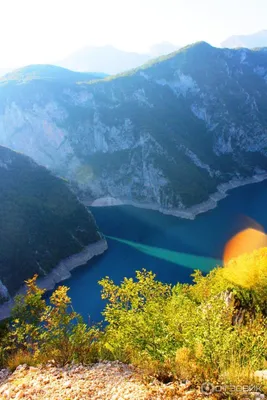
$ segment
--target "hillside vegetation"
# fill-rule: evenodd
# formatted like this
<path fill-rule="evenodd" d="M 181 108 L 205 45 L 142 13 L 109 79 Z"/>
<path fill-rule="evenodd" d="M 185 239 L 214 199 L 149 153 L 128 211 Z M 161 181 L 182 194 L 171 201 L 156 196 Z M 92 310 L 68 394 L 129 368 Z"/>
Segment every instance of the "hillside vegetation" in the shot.
<path fill-rule="evenodd" d="M 0 146 L 0 222 L 0 281 L 8 289 L 10 296 L 16 292 L 25 280 L 37 273 L 41 276 L 47 275 L 57 264 L 62 259 L 79 252 L 87 245 L 100 239 L 96 224 L 93 217 L 68 188 L 63 180 L 55 177 L 45 168 L 38 165 L 28 157 Z"/>
<path fill-rule="evenodd" d="M 204 42 L 199 42 L 163 57 L 158 58 L 140 67 L 119 75 L 96 80 L 87 78 L 85 73 L 73 72 L 50 66 L 33 66 L 13 72 L 0 82 L 0 143 L 30 156 L 37 162 L 71 181 L 88 202 L 103 197 L 113 197 L 124 202 L 151 205 L 162 210 L 184 209 L 207 200 L 210 194 L 216 192 L 218 185 L 229 182 L 233 179 L 239 180 L 266 172 L 266 156 L 267 52 L 263 49 L 254 50 L 242 49 L 233 50 L 215 48 Z"/>
<path fill-rule="evenodd" d="M 25 298 L 17 298 L 11 321 L 7 325 L 2 335 L 2 363 L 14 369 L 18 364 L 26 362 L 32 364 L 45 363 L 52 358 L 58 366 L 73 362 L 86 364 L 102 360 L 117 360 L 140 367 L 146 374 L 153 375 L 165 382 L 178 379 L 189 379 L 196 384 L 208 381 L 227 384 L 251 384 L 254 380 L 253 375 L 256 370 L 267 368 L 267 247 L 232 260 L 224 267 L 218 267 L 204 277 L 198 270 L 194 274 L 194 284 L 179 284 L 172 286 L 157 281 L 152 273 L 144 270 L 137 272 L 135 280 L 125 278 L 121 285 L 116 285 L 107 277 L 100 281 L 102 288 L 102 297 L 108 301 L 104 313 L 105 327 L 86 325 L 78 314 L 72 309 L 67 287 L 61 286 L 51 295 L 49 305 L 42 298 L 43 291 L 36 286 L 36 276 L 27 282 L 28 292 Z M 248 266 L 250 271 L 250 285 L 244 284 L 243 273 L 243 265 Z"/>
<path fill-rule="evenodd" d="M 106 77 L 108 75 L 103 73 L 85 72 L 80 72 L 74 71 L 64 68 L 52 65 L 36 64 L 38 65 L 31 65 L 21 68 L 14 70 L 0 78 L 0 83 L 2 84 L 7 83 L 11 81 L 16 81 L 20 83 L 24 82 L 24 83 L 28 82 L 32 80 L 37 80 L 56 81 L 68 83 L 85 82 Z"/>

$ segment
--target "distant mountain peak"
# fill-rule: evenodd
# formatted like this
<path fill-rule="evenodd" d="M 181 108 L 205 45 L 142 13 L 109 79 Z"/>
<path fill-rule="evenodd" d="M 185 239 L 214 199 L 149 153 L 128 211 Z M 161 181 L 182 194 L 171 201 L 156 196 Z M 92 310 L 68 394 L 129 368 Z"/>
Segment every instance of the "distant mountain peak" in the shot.
<path fill-rule="evenodd" d="M 222 48 L 223 47 L 230 48 L 236 48 L 240 47 L 247 48 L 252 48 L 267 47 L 267 29 L 263 29 L 263 30 L 251 34 L 235 35 L 231 36 L 221 43 Z"/>
<path fill-rule="evenodd" d="M 73 53 L 63 60 L 59 61 L 57 65 L 76 71 L 98 71 L 110 74 L 118 74 L 138 67 L 156 57 L 163 56 L 178 50 L 180 46 L 176 46 L 168 42 L 163 42 L 158 44 L 153 45 L 148 53 L 142 53 L 120 50 L 112 45 L 98 46 L 87 46 Z"/>
<path fill-rule="evenodd" d="M 205 41 L 199 41 L 195 42 L 185 47 L 185 49 L 212 49 L 213 47 L 212 45 Z"/>

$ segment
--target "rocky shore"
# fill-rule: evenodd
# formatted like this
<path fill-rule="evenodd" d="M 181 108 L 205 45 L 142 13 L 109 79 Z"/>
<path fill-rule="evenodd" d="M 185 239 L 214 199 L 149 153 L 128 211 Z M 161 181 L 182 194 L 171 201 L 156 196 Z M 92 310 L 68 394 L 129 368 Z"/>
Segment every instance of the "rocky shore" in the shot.
<path fill-rule="evenodd" d="M 241 179 L 231 179 L 228 183 L 220 184 L 217 188 L 217 192 L 209 196 L 208 200 L 205 201 L 197 205 L 188 208 L 172 209 L 167 209 L 154 204 L 142 203 L 133 202 L 129 200 L 118 199 L 111 197 L 105 197 L 97 199 L 93 201 L 87 200 L 82 201 L 84 205 L 94 207 L 111 206 L 126 205 L 130 205 L 135 207 L 140 208 L 148 209 L 158 211 L 164 214 L 192 220 L 199 214 L 206 212 L 217 207 L 217 203 L 228 195 L 228 191 L 239 187 L 260 182 L 267 179 L 267 173 L 255 175 L 249 178 Z"/>
<path fill-rule="evenodd" d="M 87 263 L 90 259 L 103 253 L 108 247 L 107 243 L 105 239 L 102 239 L 97 242 L 90 244 L 84 248 L 81 252 L 73 255 L 59 262 L 59 263 L 48 275 L 44 277 L 38 278 L 37 282 L 39 287 L 48 290 L 53 290 L 56 284 L 67 279 L 71 277 L 71 271 L 74 269 Z M 0 306 L 0 320 L 10 317 L 10 312 L 14 304 L 13 298 Z M 23 294 L 26 292 L 26 288 L 24 284 L 20 289 L 17 294 Z"/>

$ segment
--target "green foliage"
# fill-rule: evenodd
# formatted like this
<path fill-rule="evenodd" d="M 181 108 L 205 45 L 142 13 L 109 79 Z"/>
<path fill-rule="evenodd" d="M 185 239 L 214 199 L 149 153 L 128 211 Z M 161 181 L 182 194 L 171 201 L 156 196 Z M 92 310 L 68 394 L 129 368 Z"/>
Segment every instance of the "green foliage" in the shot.
<path fill-rule="evenodd" d="M 42 298 L 43 291 L 36 286 L 36 276 L 26 282 L 28 289 L 25 298 L 17 297 L 9 330 L 2 338 L 4 353 L 1 360 L 14 369 L 19 362 L 36 363 L 44 363 L 51 359 L 62 365 L 72 362 L 90 363 L 102 359 L 118 360 L 135 365 L 165 381 L 172 379 L 189 379 L 198 383 L 206 381 L 230 384 L 253 384 L 253 374 L 255 370 L 267 368 L 267 322 L 266 311 L 267 299 L 262 291 L 266 281 L 254 271 L 260 270 L 264 272 L 267 254 L 267 249 L 262 249 L 250 254 L 236 258 L 234 265 L 234 271 L 244 271 L 244 264 L 250 265 L 253 281 L 247 289 L 244 277 L 232 274 L 231 263 L 223 268 L 216 268 L 204 277 L 198 270 L 193 274 L 194 284 L 178 284 L 173 286 L 156 281 L 154 273 L 144 270 L 136 272 L 136 279 L 126 278 L 118 286 L 107 277 L 100 281 L 102 288 L 102 297 L 107 303 L 103 313 L 106 325 L 102 331 L 96 326 L 88 327 L 77 313 L 72 309 L 67 287 L 61 286 L 50 296 L 50 305 L 46 304 Z M 255 294 L 261 293 L 261 300 Z"/>
<path fill-rule="evenodd" d="M 0 230 L 0 279 L 13 296 L 26 279 L 30 278 L 36 273 L 41 276 L 45 275 L 55 267 L 60 260 L 81 251 L 88 244 L 97 241 L 100 237 L 94 220 L 92 216 L 69 189 L 63 181 L 55 177 L 45 168 L 39 166 L 27 157 L 3 147 L 0 147 L 0 174 L 0 201 L 1 205 L 0 214 L 1 225 Z"/>
<path fill-rule="evenodd" d="M 108 323 L 104 339 L 104 345 L 109 352 L 109 357 L 132 363 L 144 367 L 160 376 L 167 374 L 185 379 L 208 380 L 236 383 L 252 380 L 254 370 L 264 368 L 267 355 L 267 321 L 264 311 L 267 303 L 267 299 L 258 303 L 250 296 L 252 303 L 245 301 L 248 297 L 247 289 L 232 282 L 226 277 L 222 268 L 217 268 L 204 278 L 198 270 L 194 274 L 195 285 L 177 285 L 172 288 L 168 285 L 156 281 L 154 275 L 145 271 L 137 273 L 137 282 L 126 278 L 119 287 L 106 277 L 100 283 L 103 288 L 102 296 L 109 301 L 103 314 Z M 226 298 L 228 294 L 233 294 L 234 302 L 228 302 Z M 233 364 L 238 372 L 238 376 L 233 373 Z M 240 262 L 244 262 L 243 257 Z"/>
<path fill-rule="evenodd" d="M 0 368 L 4 366 L 6 362 L 7 357 L 6 351 L 4 348 L 4 344 L 8 343 L 7 342 L 8 330 L 8 320 L 3 320 L 5 321 L 0 321 Z"/>
<path fill-rule="evenodd" d="M 223 271 L 224 276 L 227 281 L 237 285 L 243 289 L 243 294 L 247 296 L 249 303 L 253 302 L 253 305 L 265 310 L 267 316 L 267 248 L 262 248 L 249 254 L 245 254 L 231 260 L 226 266 Z"/>
<path fill-rule="evenodd" d="M 36 65 L 31 65 L 21 68 L 15 70 L 9 73 L 0 79 L 0 83 L 6 83 L 11 81 L 28 82 L 26 81 L 36 80 L 61 81 L 66 83 L 87 82 L 92 80 L 101 79 L 107 75 L 102 73 L 96 73 L 78 72 L 52 65 L 38 64 Z"/>
<path fill-rule="evenodd" d="M 41 328 L 40 323 L 42 315 L 46 307 L 45 300 L 41 299 L 45 291 L 36 286 L 37 274 L 33 278 L 26 281 L 27 288 L 27 292 L 25 296 L 20 295 L 15 297 L 15 304 L 11 314 L 12 321 L 8 339 L 8 344 L 5 349 L 12 352 L 19 351 L 17 350 L 29 353 L 34 353 L 38 347 L 41 334 Z"/>
<path fill-rule="evenodd" d="M 117 286 L 107 278 L 102 280 L 100 283 L 103 287 L 102 298 L 110 300 L 104 312 L 104 316 L 109 325 L 105 335 L 106 345 L 115 359 L 123 357 L 123 360 L 127 362 L 131 361 L 130 354 L 134 351 L 142 357 L 143 352 L 144 353 L 158 360 L 162 360 L 166 354 L 170 351 L 170 343 L 164 339 L 168 333 L 164 321 L 164 311 L 165 299 L 170 296 L 171 291 L 170 286 L 161 283 L 154 280 L 155 276 L 150 272 L 137 272 L 137 283 L 130 279 L 125 278 L 121 286 Z"/>
<path fill-rule="evenodd" d="M 53 293 L 50 298 L 50 306 L 42 298 L 44 290 L 38 288 L 36 284 L 37 275 L 34 277 L 26 282 L 27 288 L 27 292 L 25 296 L 17 296 L 15 299 L 15 304 L 12 314 L 12 320 L 9 327 L 9 331 L 2 340 L 2 347 L 5 353 L 4 356 L 10 366 L 16 366 L 17 362 L 25 359 L 33 364 L 44 363 L 50 360 L 54 360 L 58 365 L 64 365 L 72 361 L 86 363 L 95 361 L 98 353 L 98 344 L 97 339 L 101 338 L 98 327 L 88 327 L 77 313 L 73 311 L 71 304 L 71 300 L 67 294 L 68 288 L 64 286 L 60 286 Z"/>

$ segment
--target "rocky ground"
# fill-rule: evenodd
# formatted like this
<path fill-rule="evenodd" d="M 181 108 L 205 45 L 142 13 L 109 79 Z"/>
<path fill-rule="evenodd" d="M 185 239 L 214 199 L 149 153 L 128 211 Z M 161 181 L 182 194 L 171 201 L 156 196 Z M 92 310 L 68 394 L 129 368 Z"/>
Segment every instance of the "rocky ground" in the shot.
<path fill-rule="evenodd" d="M 0 370 L 0 400 L 15 399 L 35 400 L 39 399 L 46 400 L 122 400 L 126 399 L 131 400 L 163 400 L 174 399 L 187 400 L 208 399 L 210 400 L 226 398 L 231 399 L 241 398 L 244 400 L 262 400 L 266 398 L 263 394 L 257 393 L 248 393 L 244 396 L 231 396 L 221 393 L 205 395 L 198 389 L 191 387 L 190 383 L 173 383 L 163 384 L 156 380 L 152 380 L 145 381 L 143 375 L 137 371 L 134 367 L 117 362 L 101 362 L 91 366 L 73 365 L 60 368 L 52 364 L 41 367 L 29 367 L 25 365 L 18 366 L 12 375 L 8 370 Z"/>
<path fill-rule="evenodd" d="M 18 367 L 12 375 L 6 370 L 0 371 L 0 399 L 22 399 L 33 400 L 37 399 L 48 400 L 82 400 L 86 399 L 99 400 L 124 400 L 122 399 L 137 400 L 186 399 L 186 400 L 203 398 L 203 396 L 199 391 L 191 389 L 189 384 L 180 385 L 172 383 L 167 384 L 163 384 L 155 380 L 151 382 L 146 383 L 140 374 L 133 367 L 117 362 L 111 362 L 107 363 L 100 363 L 87 367 L 81 365 L 71 366 L 61 368 L 51 365 L 39 368 L 23 365 Z"/>

